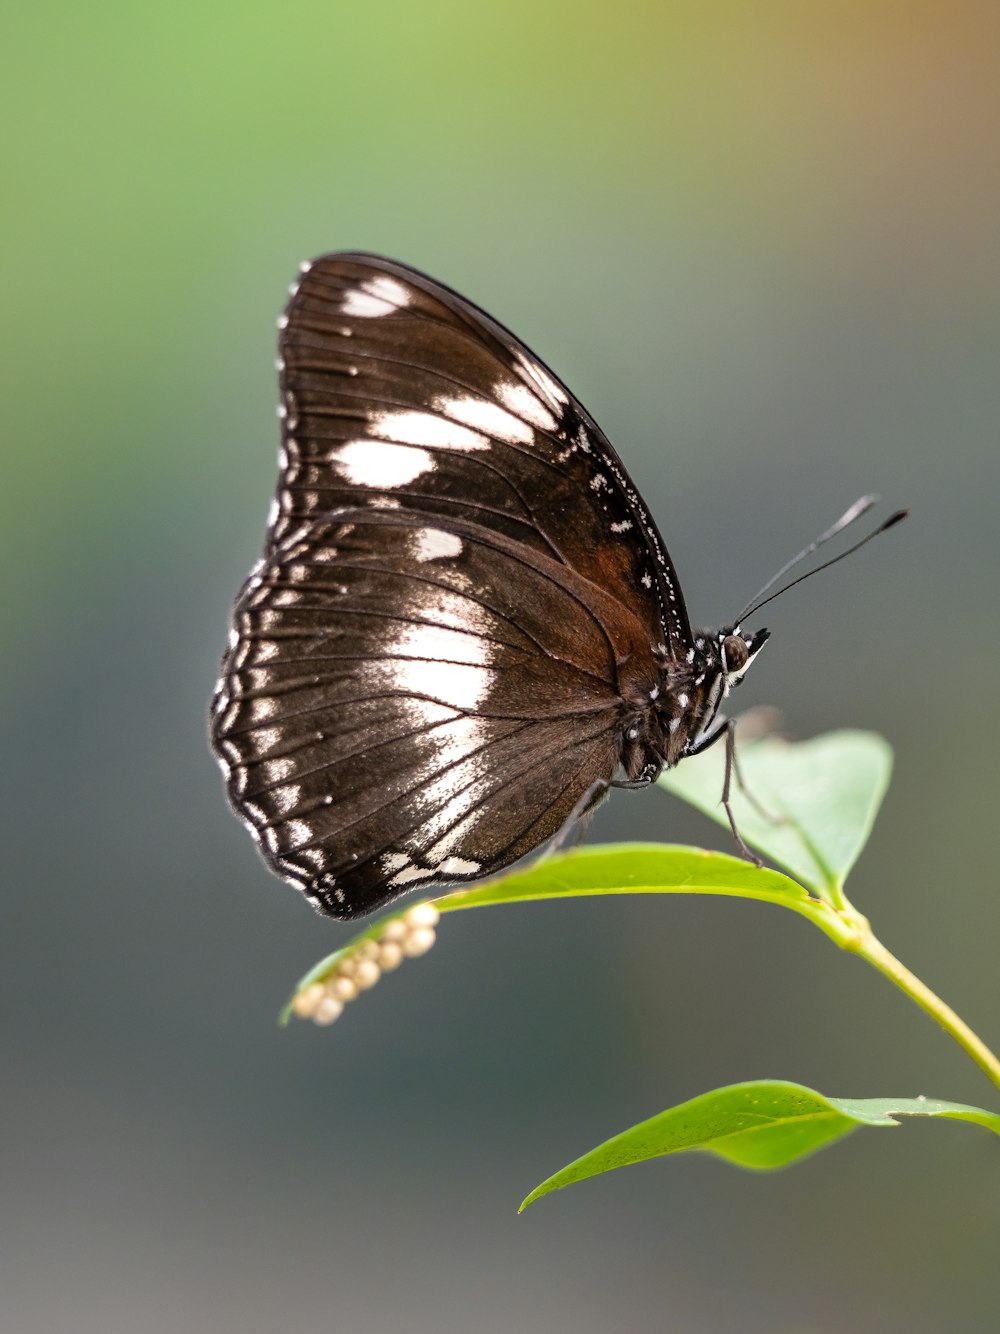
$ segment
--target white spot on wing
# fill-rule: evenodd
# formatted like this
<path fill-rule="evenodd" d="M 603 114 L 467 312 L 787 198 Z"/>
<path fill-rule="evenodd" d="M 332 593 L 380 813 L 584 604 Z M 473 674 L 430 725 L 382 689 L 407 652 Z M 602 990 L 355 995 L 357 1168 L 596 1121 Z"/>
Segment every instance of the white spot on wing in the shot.
<path fill-rule="evenodd" d="M 283 783 L 295 773 L 295 761 L 289 755 L 281 755 L 279 759 L 267 759 L 260 767 L 261 775 L 268 787 L 274 786 L 278 783 Z"/>
<path fill-rule="evenodd" d="M 341 310 L 344 314 L 360 317 L 378 317 L 386 315 L 408 304 L 409 298 L 406 288 L 396 280 L 387 275 L 378 275 L 345 292 Z"/>
<path fill-rule="evenodd" d="M 557 405 L 565 405 L 568 401 L 566 393 L 538 363 L 518 351 L 516 355 L 516 360 L 524 372 L 534 383 L 549 401 Z"/>
<path fill-rule="evenodd" d="M 370 429 L 374 435 L 400 443 L 464 451 L 489 449 L 490 443 L 486 437 L 467 428 L 431 413 L 411 410 L 381 410 L 369 414 Z"/>
<path fill-rule="evenodd" d="M 328 855 L 323 850 L 316 848 L 303 849 L 296 850 L 296 858 L 313 867 L 314 873 L 322 873 Z M 301 885 L 305 882 L 302 869 L 284 858 L 278 858 L 282 865 L 288 873 L 288 878 Z"/>
<path fill-rule="evenodd" d="M 526 385 L 502 381 L 495 386 L 494 392 L 496 396 L 510 411 L 542 430 L 551 432 L 557 428 L 555 418 Z"/>
<path fill-rule="evenodd" d="M 434 869 L 429 867 L 407 866 L 394 875 L 389 883 L 394 887 L 399 887 L 406 884 L 431 877 L 435 874 Z"/>
<path fill-rule="evenodd" d="M 446 875 L 475 875 L 480 869 L 480 863 L 457 856 L 450 856 L 443 861 L 438 868 L 440 873 Z"/>
<path fill-rule="evenodd" d="M 409 304 L 409 294 L 405 286 L 394 278 L 388 275 L 377 275 L 368 281 L 365 285 L 367 289 L 373 296 L 391 303 L 399 308 Z"/>
<path fill-rule="evenodd" d="M 353 485 L 392 487 L 406 485 L 425 472 L 432 471 L 435 465 L 432 456 L 424 450 L 403 445 L 364 440 L 348 441 L 330 452 L 330 460 L 345 479 Z"/>
<path fill-rule="evenodd" d="M 306 843 L 312 840 L 314 833 L 312 826 L 303 820 L 295 819 L 287 822 L 286 828 L 289 837 L 292 841 L 292 850 L 295 844 Z"/>
<path fill-rule="evenodd" d="M 493 673 L 486 665 L 490 660 L 491 643 L 477 636 L 433 625 L 410 624 L 396 637 L 388 651 L 393 660 L 389 664 L 397 688 L 434 699 L 460 710 L 475 708 L 488 694 L 493 682 Z"/>
<path fill-rule="evenodd" d="M 415 531 L 412 551 L 415 559 L 419 562 L 442 558 L 452 558 L 458 556 L 462 549 L 462 541 L 456 534 L 435 528 L 423 528 Z"/>
<path fill-rule="evenodd" d="M 423 838 L 439 838 L 430 850 L 430 856 L 439 856 L 458 844 L 465 835 L 479 821 L 481 809 L 471 809 L 479 806 L 488 782 L 489 769 L 482 755 L 468 752 L 468 757 L 443 772 L 423 789 L 421 795 L 428 808 L 441 807 L 433 812 L 420 830 Z M 479 732 L 478 727 L 471 730 L 470 750 Z"/>
<path fill-rule="evenodd" d="M 447 869 L 447 863 L 456 859 L 455 855 L 456 849 L 460 847 L 467 836 L 475 827 L 481 815 L 481 810 L 475 810 L 449 826 L 444 835 L 426 851 L 426 859 L 432 864 L 439 865 L 443 874 L 459 874 L 459 872 Z M 478 871 L 480 864 L 472 863 Z M 469 874 L 475 873 L 469 870 Z"/>
<path fill-rule="evenodd" d="M 357 317 L 373 318 L 391 314 L 396 308 L 392 303 L 381 300 L 373 296 L 362 288 L 349 290 L 345 295 L 341 309 L 344 314 Z"/>
<path fill-rule="evenodd" d="M 450 398 L 442 396 L 434 400 L 432 406 L 450 418 L 508 443 L 532 444 L 534 438 L 534 432 L 530 424 L 518 418 L 495 402 L 475 397 Z"/>
<path fill-rule="evenodd" d="M 259 824 L 263 824 L 266 820 L 266 816 L 260 806 L 247 800 L 244 804 L 245 815 L 252 822 Z"/>
<path fill-rule="evenodd" d="M 302 789 L 299 784 L 292 784 L 278 789 L 271 794 L 279 814 L 283 816 L 300 804 Z"/>

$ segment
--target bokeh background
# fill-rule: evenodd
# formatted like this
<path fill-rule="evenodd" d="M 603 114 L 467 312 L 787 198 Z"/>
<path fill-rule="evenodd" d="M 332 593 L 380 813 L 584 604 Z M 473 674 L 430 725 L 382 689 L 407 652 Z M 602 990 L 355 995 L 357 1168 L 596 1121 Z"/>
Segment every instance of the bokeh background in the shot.
<path fill-rule="evenodd" d="M 0 50 L 4 134 L 3 721 L 4 776 L 2 1325 L 18 1334 L 309 1331 L 677 1331 L 681 1334 L 928 1334 L 996 1331 L 1000 1153 L 984 1132 L 948 1123 L 859 1135 L 790 1172 L 758 1179 L 696 1156 L 630 1169 L 550 1197 L 520 1219 L 515 1204 L 542 1177 L 613 1131 L 714 1085 L 761 1076 L 798 1079 L 835 1095 L 932 1095 L 998 1106 L 980 1072 L 888 984 L 794 917 L 755 904 L 677 899 L 526 907 L 449 919 L 433 954 L 382 983 L 330 1030 L 275 1028 L 275 1012 L 297 976 L 345 936 L 269 875 L 225 805 L 204 722 L 232 596 L 259 548 L 276 465 L 274 320 L 300 259 L 338 247 L 377 249 L 430 270 L 508 322 L 571 384 L 617 444 L 664 530 L 697 620 L 730 618 L 771 571 L 864 490 L 915 510 L 907 526 L 767 610 L 774 639 L 739 701 L 778 704 L 793 736 L 845 725 L 879 728 L 897 748 L 897 778 L 851 888 L 884 940 L 995 1044 L 1000 1038 L 997 731 L 1000 268 L 1000 11 L 994 3 L 545 3 L 126 3 L 37 2 L 10 12 Z M 592 837 L 657 837 L 729 846 L 718 830 L 661 793 L 615 796 Z"/>

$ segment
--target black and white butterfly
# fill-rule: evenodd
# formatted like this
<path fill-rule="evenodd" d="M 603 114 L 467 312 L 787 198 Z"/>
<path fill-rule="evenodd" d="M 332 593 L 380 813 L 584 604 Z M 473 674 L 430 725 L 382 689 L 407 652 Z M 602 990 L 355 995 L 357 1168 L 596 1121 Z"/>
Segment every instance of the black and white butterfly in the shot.
<path fill-rule="evenodd" d="M 615 450 L 583 407 L 533 353 L 500 324 L 447 287 L 404 265 L 373 255 L 341 252 L 305 264 L 279 328 L 282 439 L 279 483 L 264 550 L 238 598 L 212 710 L 212 744 L 226 774 L 229 798 L 275 872 L 297 885 L 321 912 L 343 919 L 366 913 L 410 890 L 477 879 L 507 866 L 548 839 L 621 774 L 627 785 L 643 785 L 722 734 L 721 701 L 759 653 L 768 631 L 744 634 L 738 623 L 715 632 L 693 631 L 666 546 Z M 821 541 L 867 508 L 867 499 L 851 509 Z"/>

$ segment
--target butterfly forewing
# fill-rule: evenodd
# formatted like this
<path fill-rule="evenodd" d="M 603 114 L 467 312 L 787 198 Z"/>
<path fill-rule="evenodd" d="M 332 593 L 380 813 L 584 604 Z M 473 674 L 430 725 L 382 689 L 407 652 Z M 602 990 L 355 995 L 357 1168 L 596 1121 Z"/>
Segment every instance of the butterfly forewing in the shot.
<path fill-rule="evenodd" d="M 280 487 L 273 540 L 280 540 L 301 519 L 347 504 L 388 502 L 482 524 L 561 560 L 645 616 L 653 642 L 662 641 L 673 654 L 690 641 L 690 625 L 666 548 L 615 451 L 588 414 L 540 360 L 503 327 L 459 295 L 408 268 L 373 256 L 335 255 L 316 260 L 302 276 L 286 312 L 280 342 L 286 463 Z"/>
<path fill-rule="evenodd" d="M 691 641 L 686 614 L 666 551 L 613 450 L 579 404 L 512 335 L 450 290 L 387 260 L 351 255 L 320 259 L 306 271 L 281 324 L 283 467 L 264 555 L 240 595 L 213 709 L 213 743 L 226 771 L 230 797 L 276 871 L 298 884 L 322 911 L 343 917 L 364 913 L 417 886 L 474 878 L 504 867 L 555 833 L 598 780 L 610 781 L 619 763 L 619 729 L 628 710 L 655 695 L 664 656 L 681 657 Z"/>

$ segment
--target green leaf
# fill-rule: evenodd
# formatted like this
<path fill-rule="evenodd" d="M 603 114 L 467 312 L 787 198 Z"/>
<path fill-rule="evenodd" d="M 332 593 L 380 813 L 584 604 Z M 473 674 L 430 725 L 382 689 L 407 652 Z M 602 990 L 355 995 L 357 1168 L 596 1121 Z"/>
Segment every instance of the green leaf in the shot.
<path fill-rule="evenodd" d="M 542 858 L 532 864 L 474 888 L 449 894 L 434 901 L 442 914 L 461 909 L 537 900 L 603 895 L 683 893 L 732 896 L 768 902 L 791 909 L 808 918 L 843 948 L 857 949 L 858 915 L 834 909 L 826 899 L 814 897 L 800 883 L 771 868 L 759 867 L 732 855 L 679 845 L 634 843 L 590 846 Z"/>
<path fill-rule="evenodd" d="M 458 910 L 523 902 L 606 895 L 663 894 L 698 894 L 747 898 L 788 908 L 808 918 L 841 946 L 853 944 L 855 925 L 778 870 L 759 868 L 733 855 L 676 845 L 640 844 L 593 845 L 545 857 L 499 878 L 431 900 L 442 915 Z M 299 982 L 278 1018 L 282 1025 L 289 1021 L 298 996 L 316 983 L 324 983 L 368 941 L 377 941 L 391 919 L 407 916 L 417 904 L 409 904 L 375 921 L 313 967 Z"/>
<path fill-rule="evenodd" d="M 753 1081 L 720 1088 L 690 1100 L 634 1126 L 593 1149 L 539 1185 L 522 1203 L 521 1211 L 543 1195 L 583 1179 L 633 1163 L 685 1150 L 707 1151 L 741 1167 L 756 1170 L 773 1170 L 793 1163 L 862 1126 L 897 1126 L 897 1117 L 932 1116 L 973 1122 L 1000 1134 L 1000 1116 L 979 1108 L 921 1097 L 910 1099 L 832 1099 L 798 1084 L 781 1081 Z"/>
<path fill-rule="evenodd" d="M 731 796 L 737 824 L 746 842 L 766 857 L 780 864 L 822 897 L 839 904 L 840 889 L 867 840 L 891 774 L 892 754 L 887 742 L 875 733 L 845 729 L 795 744 L 772 738 L 737 745 L 737 759 L 749 792 L 769 813 L 783 818 L 780 824 L 767 820 L 740 789 L 734 777 Z M 725 756 L 722 743 L 661 776 L 660 785 L 691 803 L 720 824 L 729 825 L 720 801 L 723 785 Z"/>
<path fill-rule="evenodd" d="M 815 903 L 801 885 L 775 870 L 756 867 L 736 856 L 683 846 L 651 843 L 625 843 L 610 845 L 594 845 L 544 857 L 531 864 L 467 890 L 459 891 L 434 900 L 442 914 L 460 909 L 516 902 L 600 895 L 694 893 L 743 897 L 771 902 L 812 914 L 809 907 Z"/>
<path fill-rule="evenodd" d="M 812 897 L 802 885 L 771 868 L 759 868 L 733 855 L 677 845 L 636 843 L 590 846 L 548 856 L 482 884 L 431 900 L 443 915 L 457 910 L 522 902 L 605 895 L 662 894 L 704 894 L 746 898 L 786 907 L 808 918 L 841 946 L 851 946 L 856 928 L 850 919 L 832 910 L 825 901 Z M 278 1019 L 281 1024 L 289 1022 L 296 996 L 315 983 L 324 982 L 368 940 L 377 940 L 390 919 L 405 916 L 415 905 L 409 904 L 375 921 L 319 962 L 300 980 Z"/>

